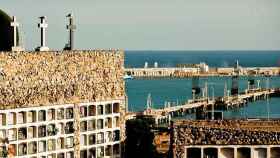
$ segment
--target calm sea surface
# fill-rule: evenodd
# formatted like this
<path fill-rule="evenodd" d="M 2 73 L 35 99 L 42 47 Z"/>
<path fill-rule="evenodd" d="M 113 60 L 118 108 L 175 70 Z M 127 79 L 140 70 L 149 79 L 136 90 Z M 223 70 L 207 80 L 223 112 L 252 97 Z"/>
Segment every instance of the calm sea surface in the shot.
<path fill-rule="evenodd" d="M 251 67 L 255 66 L 259 67 L 268 66 L 280 66 L 280 51 L 125 51 L 125 67 L 143 67 L 144 63 L 147 62 L 151 65 L 157 61 L 160 67 L 169 67 L 176 66 L 176 64 L 205 62 L 212 67 L 226 67 L 233 66 L 235 61 L 239 60 L 240 65 L 246 67 Z M 142 79 L 126 80 L 126 92 L 128 96 L 129 106 L 129 110 L 134 111 L 139 111 L 144 109 L 146 104 L 146 99 L 149 93 L 151 93 L 153 105 L 156 108 L 163 107 L 165 101 L 173 102 L 174 105 L 178 103 L 179 104 L 184 102 L 192 97 L 191 92 L 191 85 L 192 81 L 190 78 L 182 79 L 176 79 L 163 78 L 159 79 Z M 258 101 L 250 104 L 246 107 L 233 111 L 224 112 L 224 116 L 228 118 L 253 117 L 266 118 L 268 115 L 272 118 L 280 118 L 280 98 L 272 98 L 268 101 Z M 209 86 L 209 96 L 223 96 L 225 83 L 229 89 L 231 86 L 231 78 L 227 77 L 210 77 L 208 78 L 200 78 L 200 82 L 201 88 L 207 81 Z M 280 77 L 270 77 L 269 80 L 269 87 L 280 87 Z M 244 91 L 247 86 L 247 82 L 248 78 L 242 77 L 239 82 L 240 91 Z M 267 78 L 263 77 L 259 77 L 255 79 L 260 81 L 261 86 L 265 87 Z"/>

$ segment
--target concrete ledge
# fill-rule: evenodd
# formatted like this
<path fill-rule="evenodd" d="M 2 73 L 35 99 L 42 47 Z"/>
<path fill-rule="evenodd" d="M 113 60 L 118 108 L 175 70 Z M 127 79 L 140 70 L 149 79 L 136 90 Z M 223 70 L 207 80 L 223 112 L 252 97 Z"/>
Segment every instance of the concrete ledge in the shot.
<path fill-rule="evenodd" d="M 238 145 L 215 146 L 209 145 L 205 145 L 207 146 L 185 146 L 185 152 L 183 157 L 190 158 L 279 158 L 280 156 L 280 145 L 244 145 L 246 146 Z"/>

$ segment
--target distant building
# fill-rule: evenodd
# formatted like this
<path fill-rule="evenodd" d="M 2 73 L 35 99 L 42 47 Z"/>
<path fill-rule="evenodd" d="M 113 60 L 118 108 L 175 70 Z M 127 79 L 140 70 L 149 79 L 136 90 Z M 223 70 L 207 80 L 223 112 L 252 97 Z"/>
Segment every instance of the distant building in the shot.
<path fill-rule="evenodd" d="M 207 73 L 209 71 L 209 67 L 206 63 L 202 62 L 199 64 L 200 72 L 203 73 Z"/>

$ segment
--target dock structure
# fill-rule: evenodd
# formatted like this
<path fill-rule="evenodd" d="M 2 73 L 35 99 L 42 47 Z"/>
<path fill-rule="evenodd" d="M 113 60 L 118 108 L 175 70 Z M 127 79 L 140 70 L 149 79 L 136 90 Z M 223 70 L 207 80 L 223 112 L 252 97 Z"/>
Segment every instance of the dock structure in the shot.
<path fill-rule="evenodd" d="M 199 66 L 195 67 L 155 67 L 133 68 L 126 68 L 125 71 L 126 74 L 137 78 L 137 77 L 141 78 L 142 77 L 146 78 L 146 77 L 150 78 L 159 77 L 176 77 L 180 78 L 198 76 L 231 76 L 235 75 L 235 68 L 232 67 L 226 68 L 221 67 L 217 68 L 210 68 L 208 69 L 204 67 L 206 66 Z M 278 67 L 244 67 L 238 69 L 240 77 L 241 76 L 249 76 L 262 75 L 275 76 L 280 74 L 280 68 Z"/>
<path fill-rule="evenodd" d="M 194 113 L 200 110 L 200 112 L 204 113 L 209 110 L 227 110 L 232 109 L 239 108 L 246 105 L 249 101 L 250 102 L 258 100 L 266 99 L 271 96 L 275 96 L 279 95 L 280 91 L 280 89 L 278 88 L 272 88 L 268 89 L 254 89 L 246 90 L 242 93 L 238 95 L 230 96 L 216 97 L 211 99 L 207 98 L 200 98 L 193 100 L 189 100 L 185 104 L 174 106 L 165 106 L 164 108 L 156 109 L 151 108 L 150 106 L 142 112 L 138 112 L 137 114 L 129 113 L 131 116 L 127 116 L 127 118 L 131 118 L 132 116 L 133 115 L 145 115 L 150 116 L 154 118 L 156 124 L 167 123 L 171 121 L 172 117 L 181 116 L 185 115 L 186 114 Z"/>
<path fill-rule="evenodd" d="M 181 73 L 187 75 L 192 76 L 199 73 L 199 68 L 179 68 L 173 67 L 175 68 L 129 68 L 125 69 L 126 74 L 130 75 L 134 77 L 173 77 L 177 74 Z"/>

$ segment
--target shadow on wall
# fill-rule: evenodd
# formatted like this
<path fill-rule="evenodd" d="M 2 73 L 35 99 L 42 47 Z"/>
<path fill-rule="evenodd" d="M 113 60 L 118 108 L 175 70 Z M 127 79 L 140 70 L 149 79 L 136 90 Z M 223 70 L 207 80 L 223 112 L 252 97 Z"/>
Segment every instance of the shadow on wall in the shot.
<path fill-rule="evenodd" d="M 154 144 L 154 140 L 155 136 L 153 131 L 155 130 L 154 126 L 155 122 L 153 120 L 145 118 L 138 118 L 126 121 L 126 132 L 125 149 L 125 153 L 124 151 L 125 158 L 166 158 L 168 157 L 168 153 L 166 154 L 162 154 L 158 153 Z"/>
<path fill-rule="evenodd" d="M 4 11 L 0 10 L 0 51 L 10 51 L 13 45 L 13 29 L 10 24 L 12 20 L 10 16 L 5 13 Z M 18 36 L 18 29 L 17 32 L 17 39 L 19 39 Z M 17 42 L 18 44 L 18 41 Z"/>

